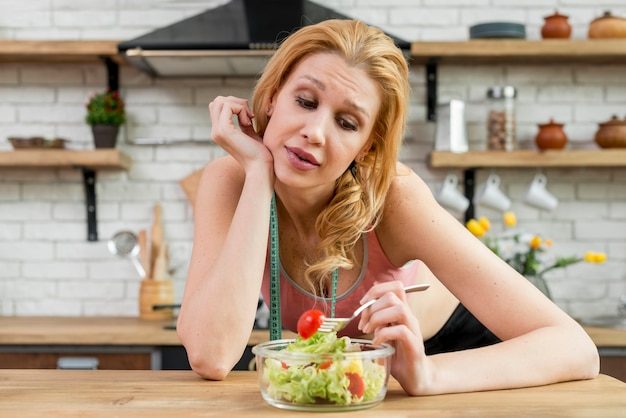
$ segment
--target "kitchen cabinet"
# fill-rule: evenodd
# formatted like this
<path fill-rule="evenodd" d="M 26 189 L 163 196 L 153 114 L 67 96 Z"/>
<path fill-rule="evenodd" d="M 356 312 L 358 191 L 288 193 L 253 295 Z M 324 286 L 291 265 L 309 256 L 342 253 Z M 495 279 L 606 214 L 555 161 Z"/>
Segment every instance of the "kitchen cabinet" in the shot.
<path fill-rule="evenodd" d="M 190 369 L 185 350 L 172 327 L 172 320 L 144 320 L 134 317 L 0 317 L 0 368 L 56 368 L 59 357 L 89 357 L 99 359 L 99 369 Z M 249 364 L 252 358 L 251 347 L 261 342 L 269 340 L 269 330 L 254 329 L 251 334 L 243 356 L 236 366 L 237 370 L 248 370 Z M 284 338 L 295 338 L 296 334 L 285 331 Z"/>
<path fill-rule="evenodd" d="M 132 164 L 131 158 L 117 149 L 103 149 L 82 151 L 66 150 L 41 150 L 21 149 L 12 151 L 0 151 L 0 168 L 26 168 L 30 169 L 49 168 L 77 168 L 82 171 L 85 190 L 85 200 L 87 216 L 87 240 L 92 241 L 98 241 L 96 208 L 97 206 L 95 189 L 96 179 L 95 170 L 103 169 L 122 170 L 129 170 Z"/>
<path fill-rule="evenodd" d="M 64 346 L 60 347 L 50 346 L 16 346 L 8 348 L 0 346 L 0 369 L 18 368 L 23 369 L 52 369 L 57 368 L 57 364 L 60 358 L 69 357 L 93 358 L 98 360 L 98 369 L 122 370 L 147 370 L 159 368 L 159 352 L 157 348 L 147 347 L 118 347 L 114 349 L 104 346 Z"/>
<path fill-rule="evenodd" d="M 626 383 L 626 347 L 610 349 L 599 347 L 600 359 L 600 373 L 614 377 Z"/>

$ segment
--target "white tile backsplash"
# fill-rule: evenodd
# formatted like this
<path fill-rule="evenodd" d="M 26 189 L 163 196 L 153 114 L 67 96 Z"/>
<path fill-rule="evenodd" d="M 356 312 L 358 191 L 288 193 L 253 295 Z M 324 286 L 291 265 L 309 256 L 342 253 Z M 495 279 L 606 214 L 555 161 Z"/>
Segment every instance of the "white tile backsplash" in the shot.
<path fill-rule="evenodd" d="M 120 66 L 121 92 L 127 104 L 128 121 L 120 134 L 118 147 L 134 159 L 130 171 L 98 171 L 96 189 L 99 242 L 86 242 L 86 215 L 82 177 L 79 169 L 0 169 L 0 315 L 111 315 L 134 316 L 138 314 L 137 297 L 140 280 L 130 261 L 112 256 L 106 248 L 106 240 L 121 229 L 150 229 L 154 203 L 163 205 L 164 235 L 170 246 L 170 270 L 175 282 L 176 298 L 180 300 L 189 261 L 193 231 L 193 213 L 177 181 L 225 152 L 212 143 L 167 145 L 131 145 L 128 140 L 139 137 L 182 139 L 210 139 L 210 123 L 207 106 L 215 95 L 234 95 L 249 98 L 255 80 L 248 78 L 153 79 L 130 66 Z M 618 296 L 626 291 L 626 168 L 565 168 L 545 170 L 549 190 L 559 198 L 560 206 L 551 214 L 524 205 L 520 199 L 535 171 L 531 169 L 497 169 L 509 194 L 522 227 L 552 237 L 559 255 L 581 254 L 588 250 L 606 251 L 610 260 L 602 266 L 577 264 L 548 277 L 556 302 L 573 316 L 613 313 Z M 593 148 L 592 140 L 598 124 L 613 115 L 626 116 L 626 65 L 452 65 L 439 67 L 439 100 L 458 98 L 466 101 L 469 140 L 473 149 L 484 147 L 485 91 L 492 85 L 506 83 L 518 86 L 518 133 L 520 143 L 531 146 L 539 124 L 552 118 L 564 124 L 571 143 Z M 622 2 L 581 0 L 528 1 L 406 0 L 317 0 L 346 14 L 352 14 L 408 40 L 466 40 L 470 24 L 503 19 L 525 22 L 529 39 L 538 39 L 543 17 L 556 9 L 571 16 L 575 39 L 585 39 L 588 22 L 607 8 L 626 15 Z M 12 135 L 62 136 L 71 140 L 70 148 L 92 149 L 89 127 L 84 122 L 84 105 L 92 93 L 107 86 L 105 65 L 0 63 L 0 149 L 11 149 L 5 137 Z M 191 2 L 132 0 L 117 1 L 69 0 L 14 2 L 0 0 L 0 37 L 7 39 L 104 39 L 125 40 L 198 13 L 225 1 Z M 435 191 L 449 170 L 429 168 L 427 161 L 433 143 L 434 123 L 426 120 L 424 67 L 417 65 L 411 68 L 412 92 L 407 138 L 400 155 Z M 479 207 L 476 212 L 497 222 L 498 214 Z M 489 170 L 478 170 L 477 181 L 483 181 Z"/>

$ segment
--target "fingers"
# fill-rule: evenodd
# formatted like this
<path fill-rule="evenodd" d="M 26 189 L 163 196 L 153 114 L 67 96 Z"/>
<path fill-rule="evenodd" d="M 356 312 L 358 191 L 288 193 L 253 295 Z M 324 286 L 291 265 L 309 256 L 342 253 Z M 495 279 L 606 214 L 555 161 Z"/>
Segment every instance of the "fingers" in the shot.
<path fill-rule="evenodd" d="M 378 299 L 372 306 L 364 311 L 361 315 L 358 327 L 366 333 L 373 332 L 377 326 L 384 326 L 391 323 L 401 322 L 404 323 L 410 320 L 410 318 L 416 319 L 412 314 L 406 302 L 406 292 L 405 294 L 403 283 L 399 281 L 390 281 L 375 285 L 364 295 L 360 302 L 362 304 L 372 299 Z"/>
<path fill-rule="evenodd" d="M 217 142 L 233 134 L 236 129 L 232 116 L 236 115 L 240 128 L 245 129 L 252 126 L 253 113 L 248 104 L 248 100 L 230 96 L 226 97 L 222 96 L 217 96 L 209 105 L 209 109 L 212 125 L 212 131 L 211 136 Z M 251 129 L 247 129 L 247 134 L 254 131 Z"/>
<path fill-rule="evenodd" d="M 366 334 L 378 332 L 382 328 L 391 327 L 401 325 L 405 327 L 413 333 L 420 334 L 419 323 L 409 307 L 404 301 L 399 300 L 395 294 L 389 293 L 380 298 L 369 308 L 364 311 L 361 315 L 361 319 L 359 323 L 359 328 Z"/>
<path fill-rule="evenodd" d="M 396 295 L 400 300 L 406 300 L 406 294 L 404 291 L 404 285 L 401 281 L 397 280 L 393 280 L 376 284 L 370 288 L 366 294 L 361 298 L 360 303 L 362 304 L 372 299 L 379 298 L 387 293 L 392 293 Z"/>
<path fill-rule="evenodd" d="M 217 96 L 209 105 L 209 109 L 212 115 L 215 114 L 219 114 L 225 111 L 230 112 L 231 115 L 237 115 L 239 119 L 240 124 L 245 125 L 251 125 L 254 115 L 248 104 L 248 100 L 232 96 L 225 97 L 223 96 Z"/>

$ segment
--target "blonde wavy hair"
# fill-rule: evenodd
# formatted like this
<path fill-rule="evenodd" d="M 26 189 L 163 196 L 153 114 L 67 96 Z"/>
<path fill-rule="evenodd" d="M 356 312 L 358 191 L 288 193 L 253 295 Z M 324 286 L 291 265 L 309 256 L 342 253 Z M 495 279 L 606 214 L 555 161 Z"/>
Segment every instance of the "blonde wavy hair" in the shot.
<path fill-rule="evenodd" d="M 371 146 L 363 160 L 356 163 L 356 177 L 349 168 L 336 182 L 335 194 L 328 206 L 319 214 L 316 223 L 316 230 L 320 238 L 315 260 L 307 262 L 306 279 L 314 286 L 322 286 L 322 280 L 338 268 L 352 269 L 355 263 L 354 247 L 364 232 L 373 229 L 380 221 L 387 191 L 395 174 L 397 158 L 405 129 L 409 96 L 408 65 L 402 52 L 385 33 L 358 20 L 338 20 L 334 19 L 301 28 L 286 38 L 267 64 L 263 73 L 257 82 L 252 98 L 256 132 L 263 137 L 269 119 L 265 111 L 268 107 L 272 98 L 280 89 L 298 63 L 307 56 L 317 53 L 333 53 L 343 57 L 349 66 L 363 70 L 378 85 L 382 103 L 369 139 Z"/>

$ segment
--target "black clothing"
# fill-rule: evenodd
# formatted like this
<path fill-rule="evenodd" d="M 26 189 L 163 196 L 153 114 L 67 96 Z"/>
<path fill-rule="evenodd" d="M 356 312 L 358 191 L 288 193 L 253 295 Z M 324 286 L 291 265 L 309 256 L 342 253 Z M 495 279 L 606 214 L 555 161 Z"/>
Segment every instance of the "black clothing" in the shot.
<path fill-rule="evenodd" d="M 431 338 L 424 342 L 426 354 L 428 355 L 446 352 L 459 351 L 459 350 L 475 348 L 494 344 L 501 341 L 480 322 L 460 303 L 442 328 Z"/>

